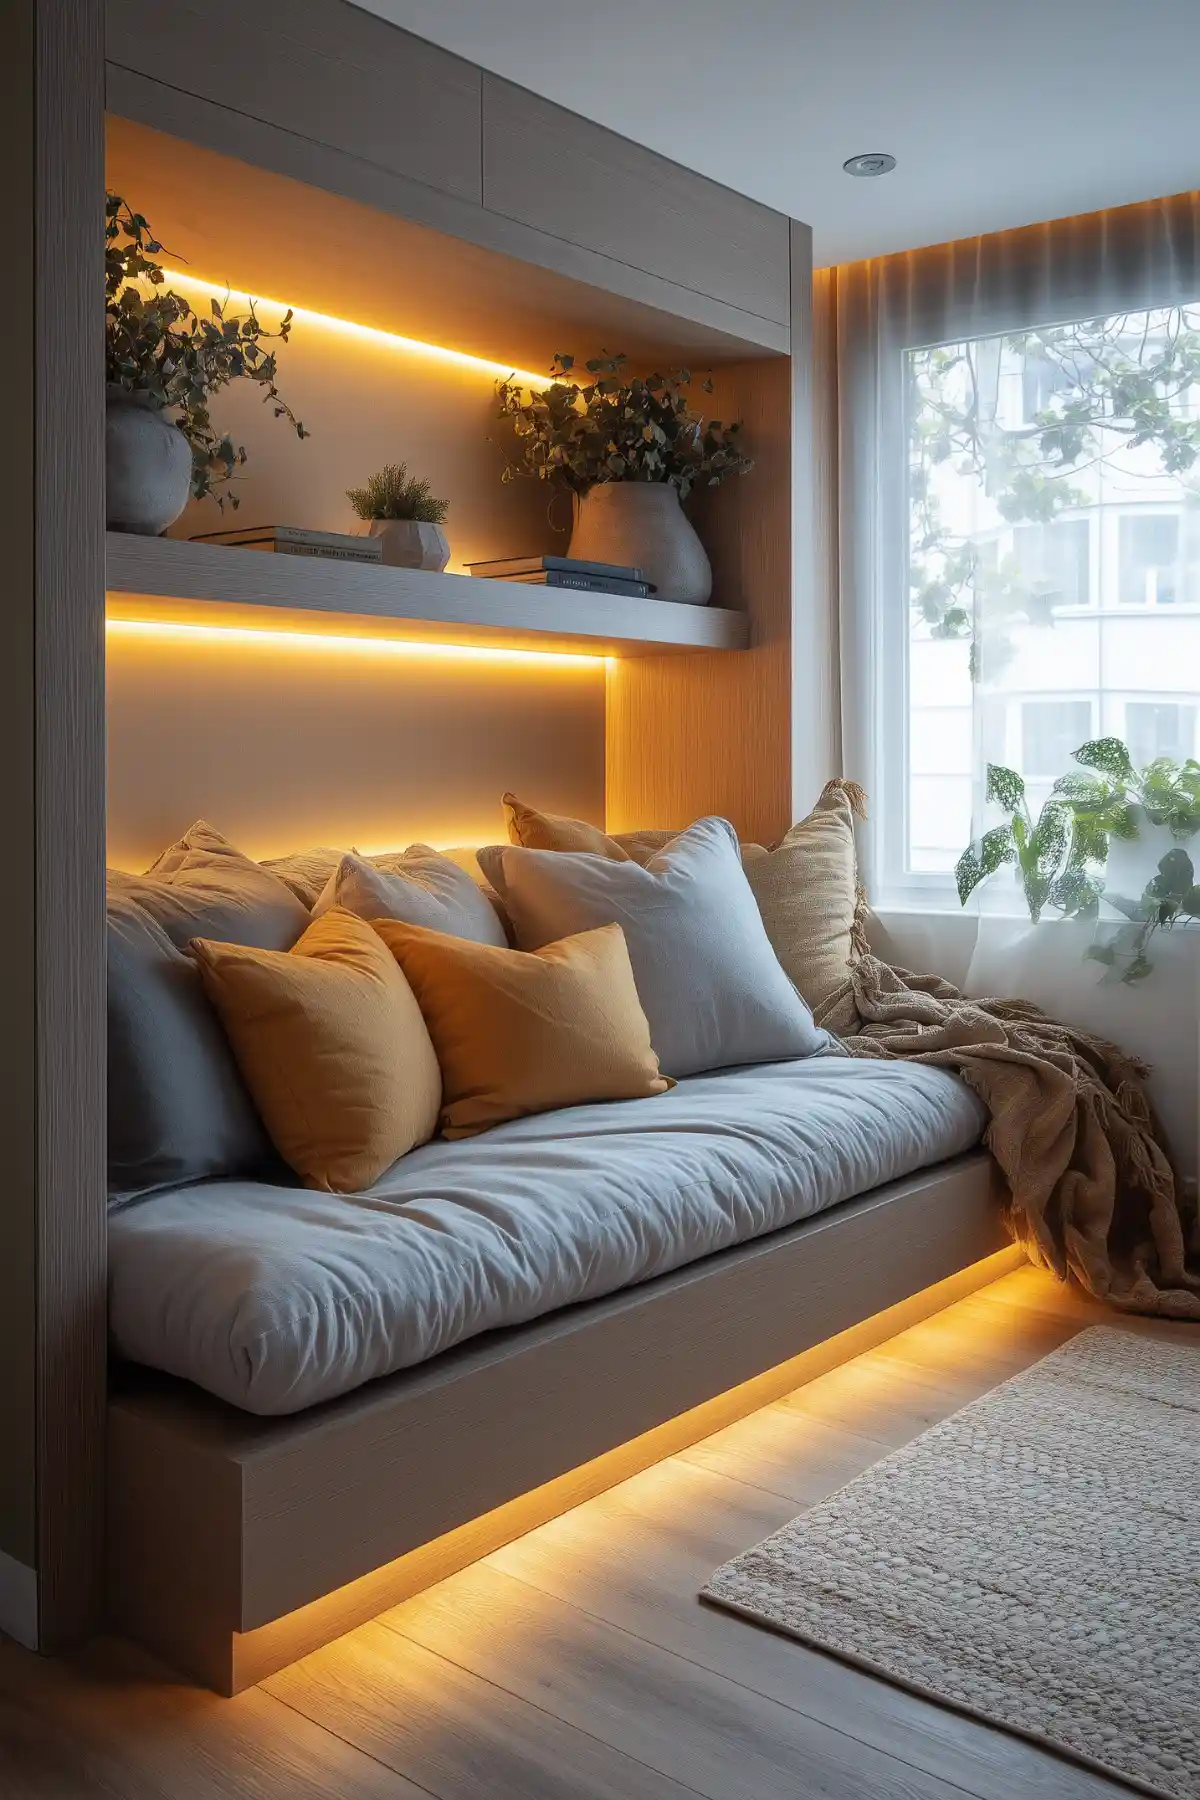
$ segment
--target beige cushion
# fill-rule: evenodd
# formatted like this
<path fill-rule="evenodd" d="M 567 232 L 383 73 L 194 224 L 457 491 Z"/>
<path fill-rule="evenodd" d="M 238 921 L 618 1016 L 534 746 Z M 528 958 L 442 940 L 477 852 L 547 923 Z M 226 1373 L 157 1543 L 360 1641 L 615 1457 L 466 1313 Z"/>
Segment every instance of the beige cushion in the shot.
<path fill-rule="evenodd" d="M 815 1009 L 846 982 L 850 965 L 863 949 L 854 834 L 854 813 L 865 816 L 865 798 L 857 785 L 839 780 L 828 783 L 811 815 L 794 825 L 774 850 L 745 861 L 745 873 L 758 904 L 769 939 L 779 961 L 809 1006 Z"/>
<path fill-rule="evenodd" d="M 585 821 L 541 812 L 506 792 L 502 800 L 510 843 L 520 847 L 563 852 L 584 852 L 602 855 L 613 861 L 631 860 L 644 867 L 662 849 L 681 834 L 676 829 L 648 829 L 611 835 Z M 762 846 L 747 844 L 740 847 L 743 863 L 766 852 Z"/>
<path fill-rule="evenodd" d="M 592 853 L 617 861 L 630 860 L 630 853 L 601 829 L 585 821 L 541 812 L 507 792 L 501 797 L 510 843 L 524 848 L 549 851 Z"/>
<path fill-rule="evenodd" d="M 332 1192 L 357 1192 L 370 1186 L 397 1159 L 435 1133 L 442 1086 L 436 1056 L 416 999 L 390 952 L 369 924 L 335 907 L 311 923 L 292 950 L 283 954 L 197 938 L 191 946 L 208 994 L 223 1023 L 244 1078 L 278 1152 L 310 1188 Z"/>
<path fill-rule="evenodd" d="M 673 1085 L 660 1074 L 621 928 L 615 924 L 574 936 L 528 953 L 457 939 L 387 919 L 377 919 L 373 926 L 398 960 L 418 1000 L 437 1052 L 444 1086 L 442 1125 L 447 1138 L 468 1137 L 506 1120 L 577 1104 L 651 1097 Z"/>

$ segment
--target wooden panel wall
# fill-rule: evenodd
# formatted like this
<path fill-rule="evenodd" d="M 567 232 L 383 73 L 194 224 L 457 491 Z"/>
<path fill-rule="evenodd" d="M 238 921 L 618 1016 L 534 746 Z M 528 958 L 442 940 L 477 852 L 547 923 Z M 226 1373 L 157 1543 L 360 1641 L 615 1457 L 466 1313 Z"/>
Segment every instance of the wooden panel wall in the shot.
<path fill-rule="evenodd" d="M 483 145 L 484 201 L 487 208 L 782 325 L 788 322 L 789 292 L 788 219 L 771 209 L 723 187 L 541 97 L 485 72 L 483 78 Z"/>
<path fill-rule="evenodd" d="M 108 0 L 108 55 L 112 61 L 308 139 L 336 147 L 379 166 L 475 203 L 481 201 L 480 70 L 342 0 L 257 0 L 252 9 L 215 7 L 182 0 Z"/>
<path fill-rule="evenodd" d="M 8 567 L 5 658 L 0 666 L 0 703 L 14 879 L 5 884 L 0 913 L 9 962 L 2 1069 L 6 1179 L 0 1218 L 0 1316 L 5 1332 L 0 1400 L 0 1549 L 38 1571 L 37 1641 L 49 1649 L 83 1635 L 98 1616 L 104 1362 L 103 509 L 102 0 L 14 0 L 2 13 L 4 129 L 12 230 L 22 247 L 0 292 L 7 338 L 30 347 L 10 368 L 4 497 Z"/>
<path fill-rule="evenodd" d="M 792 226 L 793 357 L 751 362 L 716 371 L 714 395 L 705 403 L 714 416 L 744 421 L 746 448 L 755 456 L 755 470 L 699 498 L 693 514 L 714 566 L 714 602 L 744 609 L 752 620 L 752 649 L 746 654 L 645 659 L 619 665 L 610 672 L 607 749 L 609 830 L 682 827 L 705 812 L 729 817 L 745 840 L 773 843 L 808 808 L 829 772 L 823 732 L 812 713 L 830 705 L 827 651 L 815 645 L 811 523 L 812 411 L 808 354 L 811 281 L 811 235 L 806 226 Z"/>
<path fill-rule="evenodd" d="M 250 20 L 237 0 L 182 0 L 108 0 L 109 108 L 119 115 L 378 209 L 658 312 L 660 325 L 685 321 L 684 344 L 707 336 L 724 355 L 738 342 L 779 352 L 789 347 L 781 276 L 786 273 L 787 223 L 785 217 L 555 107 L 553 131 L 538 141 L 504 145 L 495 190 L 505 204 L 482 203 L 489 176 L 482 134 L 482 73 L 341 0 L 264 0 Z M 561 230 L 573 198 L 591 209 L 587 230 Z M 573 168 L 569 183 L 556 189 L 545 173 L 562 160 Z M 661 258 L 652 248 L 656 229 L 664 246 Z M 658 336 L 648 319 L 639 335 Z"/>

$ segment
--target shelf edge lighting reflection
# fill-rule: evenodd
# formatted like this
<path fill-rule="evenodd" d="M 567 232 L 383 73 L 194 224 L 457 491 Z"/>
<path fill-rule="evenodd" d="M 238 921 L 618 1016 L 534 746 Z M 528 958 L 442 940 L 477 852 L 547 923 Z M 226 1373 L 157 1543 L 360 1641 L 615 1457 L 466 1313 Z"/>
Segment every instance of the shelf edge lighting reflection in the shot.
<path fill-rule="evenodd" d="M 458 645 L 427 641 L 250 627 L 111 617 L 106 620 L 106 631 L 113 635 L 172 641 L 205 641 L 283 647 L 295 650 L 361 654 L 409 658 L 430 658 L 574 668 L 608 666 L 616 660 L 603 653 L 567 652 L 484 646 Z"/>
<path fill-rule="evenodd" d="M 166 285 L 197 288 L 207 295 L 244 309 L 250 305 L 284 313 L 290 310 L 296 323 L 311 325 L 362 338 L 390 347 L 413 351 L 432 358 L 484 371 L 494 378 L 512 380 L 525 387 L 544 388 L 554 384 L 548 374 L 537 374 L 486 358 L 407 337 L 401 334 L 296 306 L 261 295 L 251 295 L 177 270 L 164 268 L 163 274 Z"/>

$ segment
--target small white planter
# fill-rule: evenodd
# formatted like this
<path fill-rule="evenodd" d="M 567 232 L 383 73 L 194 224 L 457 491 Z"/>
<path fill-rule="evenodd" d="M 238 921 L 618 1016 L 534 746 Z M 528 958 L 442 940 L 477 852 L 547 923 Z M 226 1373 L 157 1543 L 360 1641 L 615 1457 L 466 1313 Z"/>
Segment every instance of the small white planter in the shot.
<path fill-rule="evenodd" d="M 182 512 L 189 498 L 192 470 L 192 450 L 181 430 L 156 407 L 115 387 L 108 390 L 106 410 L 106 522 L 109 529 L 143 535 L 160 535 Z"/>
<path fill-rule="evenodd" d="M 450 549 L 445 533 L 440 525 L 414 520 L 373 520 L 369 535 L 382 540 L 382 560 L 385 565 L 438 572 L 444 569 L 449 559 Z"/>

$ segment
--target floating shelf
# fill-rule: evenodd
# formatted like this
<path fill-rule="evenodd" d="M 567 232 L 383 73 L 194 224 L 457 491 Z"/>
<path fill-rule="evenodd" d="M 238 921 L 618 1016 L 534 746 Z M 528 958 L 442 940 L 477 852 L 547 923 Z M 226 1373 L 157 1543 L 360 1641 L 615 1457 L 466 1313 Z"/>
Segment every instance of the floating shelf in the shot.
<path fill-rule="evenodd" d="M 263 629 L 282 629 L 470 645 L 623 657 L 703 650 L 740 650 L 749 645 L 748 621 L 743 614 L 726 609 L 540 587 L 454 575 L 339 562 L 110 532 L 107 536 L 108 609 L 110 617 Z"/>

